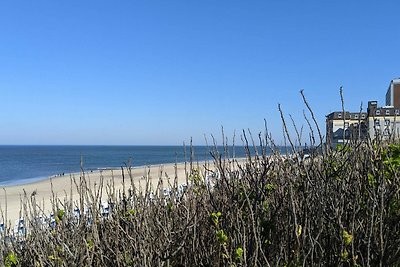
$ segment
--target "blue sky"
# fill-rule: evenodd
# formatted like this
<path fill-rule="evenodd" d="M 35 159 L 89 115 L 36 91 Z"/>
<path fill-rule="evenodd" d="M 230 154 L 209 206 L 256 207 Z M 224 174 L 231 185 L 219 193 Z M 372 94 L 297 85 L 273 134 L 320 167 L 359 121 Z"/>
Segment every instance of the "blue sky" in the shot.
<path fill-rule="evenodd" d="M 325 115 L 340 108 L 339 87 L 344 87 L 346 109 L 358 111 L 361 101 L 366 108 L 367 100 L 378 100 L 382 106 L 390 79 L 400 77 L 400 37 L 398 33 L 400 6 L 397 1 L 147 1 L 0 1 L 0 144 L 124 144 L 145 145 L 180 144 L 193 138 L 194 144 L 204 144 L 204 136 L 221 136 L 221 125 L 231 140 L 235 130 L 238 137 L 243 129 L 249 129 L 256 135 L 263 130 L 264 118 L 277 144 L 282 142 L 282 126 L 277 107 L 280 102 L 286 116 L 291 113 L 299 127 L 305 123 L 302 115 L 304 108 L 299 91 L 304 90 L 323 130 Z"/>

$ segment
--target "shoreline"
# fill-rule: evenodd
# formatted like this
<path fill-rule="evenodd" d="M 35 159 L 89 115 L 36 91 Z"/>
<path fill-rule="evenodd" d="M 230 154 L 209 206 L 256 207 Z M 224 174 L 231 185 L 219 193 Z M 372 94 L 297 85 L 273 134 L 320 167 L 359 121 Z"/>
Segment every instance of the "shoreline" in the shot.
<path fill-rule="evenodd" d="M 27 185 L 40 182 L 46 180 L 54 179 L 57 178 L 68 177 L 71 175 L 80 175 L 81 172 L 70 172 L 66 173 L 58 174 L 53 174 L 46 176 L 41 176 L 29 178 L 23 178 L 16 181 L 8 180 L 3 183 L 0 183 L 0 188 L 5 188 L 15 186 L 20 186 Z M 117 167 L 100 167 L 95 169 L 91 169 L 85 170 L 85 174 L 97 173 L 103 171 L 117 171 L 121 170 L 121 166 Z M 154 164 L 131 167 L 133 171 L 133 169 L 140 169 L 159 166 L 166 165 L 185 164 L 185 162 L 180 162 L 176 163 L 170 162 L 165 163 L 155 164 Z M 126 167 L 122 168 L 126 169 Z"/>
<path fill-rule="evenodd" d="M 202 174 L 206 174 L 207 170 L 215 170 L 216 166 L 214 160 L 206 160 L 206 161 L 170 163 L 131 167 L 132 178 L 127 172 L 127 168 L 123 167 L 125 177 L 123 178 L 121 167 L 84 171 L 85 181 L 89 190 L 98 190 L 101 183 L 103 186 L 99 201 L 107 201 L 110 192 L 106 192 L 108 187 L 112 189 L 113 193 L 117 194 L 121 193 L 124 188 L 126 194 L 132 183 L 138 190 L 145 190 L 147 185 L 150 185 L 150 191 L 155 190 L 161 181 L 161 188 L 167 188 L 176 181 L 178 185 L 188 183 L 187 174 L 191 166 L 196 169 L 198 168 Z M 78 203 L 81 198 L 79 193 L 78 184 L 80 182 L 81 172 L 75 172 L 62 175 L 56 175 L 22 184 L 0 186 L 0 223 L 11 223 L 12 227 L 15 221 L 22 217 L 29 218 L 31 214 L 26 214 L 24 207 L 34 197 L 36 206 L 40 208 L 47 217 L 53 210 L 52 202 L 53 196 L 57 203 L 63 205 L 63 201 L 72 201 L 73 206 L 78 206 Z M 247 160 L 244 158 L 232 158 L 227 160 L 233 164 L 232 160 L 241 165 Z M 84 201 L 88 200 L 87 194 Z"/>
<path fill-rule="evenodd" d="M 12 185 L 4 185 L 0 186 L 0 223 L 9 223 L 11 220 L 11 227 L 17 219 L 21 217 L 27 217 L 24 210 L 25 201 L 34 196 L 38 206 L 48 215 L 52 212 L 52 206 L 51 201 L 53 196 L 60 201 L 71 200 L 75 203 L 80 197 L 77 186 L 75 182 L 80 180 L 81 172 L 75 173 L 67 173 L 61 176 L 57 175 L 34 181 L 28 183 Z M 123 166 L 125 178 L 125 185 L 123 185 L 123 175 L 120 167 L 116 168 L 110 168 L 93 171 L 85 171 L 84 176 L 89 188 L 96 191 L 96 187 L 103 181 L 103 192 L 99 199 L 107 199 L 106 186 L 113 184 L 115 192 L 120 192 L 124 187 L 126 191 L 131 185 L 132 181 L 137 188 L 144 189 L 148 180 L 154 190 L 161 178 L 164 187 L 168 187 L 168 183 L 173 183 L 176 175 L 178 184 L 186 183 L 186 172 L 191 163 L 177 163 L 157 164 L 145 166 L 131 167 L 132 180 L 126 172 L 127 168 Z M 205 162 L 199 163 L 199 167 L 203 169 L 203 166 L 215 166 L 211 160 Z"/>

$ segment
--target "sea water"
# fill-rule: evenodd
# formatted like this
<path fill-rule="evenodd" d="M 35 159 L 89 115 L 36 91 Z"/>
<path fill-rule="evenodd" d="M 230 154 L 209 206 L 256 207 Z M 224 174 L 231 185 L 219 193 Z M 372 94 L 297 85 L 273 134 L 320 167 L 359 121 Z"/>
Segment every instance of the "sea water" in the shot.
<path fill-rule="evenodd" d="M 215 148 L 204 146 L 185 147 L 181 146 L 3 146 L 0 146 L 0 185 L 8 185 L 28 183 L 53 176 L 79 172 L 81 168 L 81 160 L 84 171 L 89 171 L 110 168 L 117 168 L 128 165 L 133 167 L 144 166 L 159 164 L 184 162 L 190 160 L 191 156 L 194 161 L 202 161 L 208 159 L 212 159 L 211 152 L 216 150 Z M 246 154 L 244 147 L 230 147 L 226 150 L 220 146 L 217 150 L 223 155 L 227 154 L 226 156 L 244 157 Z"/>

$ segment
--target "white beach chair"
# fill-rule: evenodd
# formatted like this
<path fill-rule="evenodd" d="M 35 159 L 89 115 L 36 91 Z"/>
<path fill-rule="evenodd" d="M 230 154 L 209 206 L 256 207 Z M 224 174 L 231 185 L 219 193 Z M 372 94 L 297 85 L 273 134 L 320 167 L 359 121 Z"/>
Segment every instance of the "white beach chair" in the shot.
<path fill-rule="evenodd" d="M 75 218 L 79 219 L 81 215 L 80 210 L 78 207 L 75 207 L 73 211 L 73 214 Z"/>
<path fill-rule="evenodd" d="M 93 215 L 92 208 L 88 206 L 84 208 L 84 212 L 86 219 L 88 225 L 92 225 L 93 223 Z"/>
<path fill-rule="evenodd" d="M 151 202 L 154 200 L 155 196 L 153 192 L 149 192 L 148 196 L 148 200 Z"/>
<path fill-rule="evenodd" d="M 218 170 L 214 170 L 216 171 L 208 171 L 205 175 L 205 179 L 206 185 L 208 189 L 213 189 L 216 185 L 218 180 L 220 180 L 221 176 Z"/>
<path fill-rule="evenodd" d="M 102 219 L 103 218 L 108 218 L 110 213 L 110 206 L 108 202 L 102 202 L 100 205 L 100 209 Z"/>
<path fill-rule="evenodd" d="M 25 222 L 23 218 L 21 218 L 15 221 L 14 230 L 14 234 L 20 237 L 21 237 L 25 236 L 26 232 Z"/>
<path fill-rule="evenodd" d="M 171 189 L 169 188 L 163 188 L 163 194 L 164 198 L 169 198 L 171 195 Z"/>
<path fill-rule="evenodd" d="M 73 214 L 71 215 L 73 215 L 72 219 L 73 223 L 78 224 L 80 220 L 81 216 L 81 212 L 79 208 L 77 207 L 76 206 L 73 210 Z"/>
<path fill-rule="evenodd" d="M 49 218 L 49 226 L 54 229 L 56 227 L 57 223 L 55 217 L 53 213 L 50 213 Z"/>
<path fill-rule="evenodd" d="M 32 225 L 40 228 L 43 229 L 48 226 L 47 220 L 45 216 L 40 215 L 40 216 L 34 218 L 30 223 Z"/>
<path fill-rule="evenodd" d="M 184 184 L 180 184 L 178 187 L 178 192 L 180 197 L 183 196 L 184 192 L 185 193 L 187 189 L 187 184 L 183 183 Z"/>

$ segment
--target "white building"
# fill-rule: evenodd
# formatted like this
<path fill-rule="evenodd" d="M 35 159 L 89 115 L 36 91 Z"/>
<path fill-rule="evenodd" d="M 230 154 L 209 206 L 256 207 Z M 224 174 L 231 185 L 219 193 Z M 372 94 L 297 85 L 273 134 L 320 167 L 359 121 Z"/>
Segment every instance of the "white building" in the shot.
<path fill-rule="evenodd" d="M 368 109 L 366 113 L 338 112 L 333 112 L 326 116 L 326 141 L 329 145 L 334 147 L 340 144 L 346 143 L 350 140 L 363 140 L 369 137 L 369 138 L 373 139 L 377 137 L 384 139 L 395 138 L 400 138 L 400 78 L 391 81 L 386 94 L 386 106 L 378 107 L 378 101 L 368 101 Z"/>
<path fill-rule="evenodd" d="M 384 139 L 389 139 L 390 137 L 399 138 L 400 130 L 400 107 L 388 106 L 381 107 L 377 107 L 377 101 L 370 101 L 368 105 L 368 133 L 371 138 L 380 137 Z"/>
<path fill-rule="evenodd" d="M 368 118 L 367 113 L 363 112 L 359 113 L 341 112 L 333 112 L 326 116 L 326 125 L 327 137 L 326 139 L 329 144 L 334 147 L 340 144 L 347 142 L 352 139 L 365 139 L 368 133 L 367 128 Z"/>

